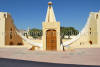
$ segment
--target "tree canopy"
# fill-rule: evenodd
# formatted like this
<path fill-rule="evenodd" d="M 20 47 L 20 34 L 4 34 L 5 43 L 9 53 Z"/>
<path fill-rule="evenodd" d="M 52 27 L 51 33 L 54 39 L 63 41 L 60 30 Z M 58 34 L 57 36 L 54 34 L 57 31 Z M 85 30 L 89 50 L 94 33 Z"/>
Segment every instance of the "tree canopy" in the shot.
<path fill-rule="evenodd" d="M 42 30 L 41 29 L 33 28 L 32 29 L 31 28 L 29 32 L 30 36 L 32 36 L 34 38 L 38 38 L 42 36 Z"/>
<path fill-rule="evenodd" d="M 66 36 L 69 36 L 69 39 L 71 35 L 75 35 L 79 34 L 79 31 L 77 30 L 73 27 L 61 27 L 60 29 L 60 33 L 63 39 L 65 35 Z"/>
<path fill-rule="evenodd" d="M 73 27 L 60 27 L 60 34 L 63 39 L 64 37 L 65 36 L 69 36 L 69 39 L 71 35 L 76 35 L 80 32 Z M 42 30 L 41 29 L 33 28 L 32 29 L 31 28 L 29 32 L 30 34 L 33 38 L 37 38 L 42 36 Z"/>

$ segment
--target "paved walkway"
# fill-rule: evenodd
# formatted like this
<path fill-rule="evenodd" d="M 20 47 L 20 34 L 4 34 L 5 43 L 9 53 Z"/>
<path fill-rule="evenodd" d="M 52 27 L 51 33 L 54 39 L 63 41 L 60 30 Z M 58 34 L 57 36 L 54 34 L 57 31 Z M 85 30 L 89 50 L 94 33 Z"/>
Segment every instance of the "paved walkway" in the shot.
<path fill-rule="evenodd" d="M 0 57 L 1 59 L 0 60 L 3 58 L 15 59 L 19 60 L 17 59 L 22 60 L 31 61 L 35 62 L 33 61 L 44 62 L 54 63 L 65 64 L 70 64 L 73 65 L 71 64 L 80 65 L 93 65 L 100 66 L 100 48 L 94 48 L 88 49 L 90 48 L 86 49 L 76 49 L 73 51 L 59 52 L 48 52 L 38 51 L 34 51 L 28 50 L 24 48 L 0 48 Z M 1 64 L 1 60 L 0 62 Z"/>

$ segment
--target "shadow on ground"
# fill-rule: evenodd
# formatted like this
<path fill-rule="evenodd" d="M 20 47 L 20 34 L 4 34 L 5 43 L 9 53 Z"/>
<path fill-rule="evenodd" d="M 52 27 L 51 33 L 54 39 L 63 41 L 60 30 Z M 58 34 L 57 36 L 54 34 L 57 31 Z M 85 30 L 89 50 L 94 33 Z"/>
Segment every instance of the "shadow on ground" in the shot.
<path fill-rule="evenodd" d="M 4 58 L 0 58 L 0 67 L 100 67 L 100 66 L 96 66 L 88 65 L 82 65 L 68 64 L 62 64 L 48 63 L 41 62 L 29 61 L 22 60 L 10 59 Z"/>

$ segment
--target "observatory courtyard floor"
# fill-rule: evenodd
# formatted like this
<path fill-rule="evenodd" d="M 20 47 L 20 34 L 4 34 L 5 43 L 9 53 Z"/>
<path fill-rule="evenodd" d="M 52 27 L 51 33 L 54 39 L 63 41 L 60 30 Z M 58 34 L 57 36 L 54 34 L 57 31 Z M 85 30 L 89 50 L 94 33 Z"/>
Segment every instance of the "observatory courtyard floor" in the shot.
<path fill-rule="evenodd" d="M 25 48 L 0 48 L 0 56 L 1 60 L 3 58 L 13 59 L 22 60 L 32 61 L 45 62 L 53 63 L 68 64 L 73 64 L 88 65 L 99 65 L 100 67 L 100 48 L 88 48 L 74 49 L 73 51 L 59 52 L 42 51 L 34 51 L 28 50 Z"/>

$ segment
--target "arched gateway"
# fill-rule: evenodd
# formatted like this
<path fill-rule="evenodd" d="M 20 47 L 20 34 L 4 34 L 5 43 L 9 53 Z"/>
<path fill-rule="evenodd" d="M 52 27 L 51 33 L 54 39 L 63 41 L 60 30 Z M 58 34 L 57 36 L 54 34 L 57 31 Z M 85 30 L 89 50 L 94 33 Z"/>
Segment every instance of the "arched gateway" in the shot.
<path fill-rule="evenodd" d="M 43 27 L 43 50 L 50 51 L 57 51 L 61 50 L 60 41 L 60 22 L 56 22 L 56 20 L 52 6 L 52 2 L 49 2 L 48 4 L 48 8 L 46 17 L 45 22 L 44 21 L 42 25 Z"/>

